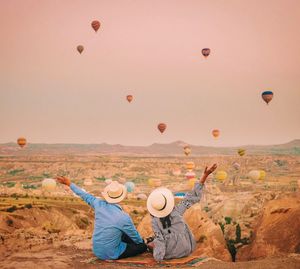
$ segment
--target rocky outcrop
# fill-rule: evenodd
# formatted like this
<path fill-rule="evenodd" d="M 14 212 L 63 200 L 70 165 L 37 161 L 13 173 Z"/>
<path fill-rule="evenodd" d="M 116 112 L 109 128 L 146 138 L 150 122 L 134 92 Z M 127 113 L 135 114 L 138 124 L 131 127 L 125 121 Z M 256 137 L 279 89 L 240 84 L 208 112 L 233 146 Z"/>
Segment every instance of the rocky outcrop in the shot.
<path fill-rule="evenodd" d="M 288 253 L 300 253 L 300 198 L 294 197 L 292 198 L 285 198 L 271 201 L 266 204 L 262 215 L 259 219 L 254 231 L 251 244 L 240 249 L 237 256 L 237 260 L 249 260 L 285 254 Z"/>

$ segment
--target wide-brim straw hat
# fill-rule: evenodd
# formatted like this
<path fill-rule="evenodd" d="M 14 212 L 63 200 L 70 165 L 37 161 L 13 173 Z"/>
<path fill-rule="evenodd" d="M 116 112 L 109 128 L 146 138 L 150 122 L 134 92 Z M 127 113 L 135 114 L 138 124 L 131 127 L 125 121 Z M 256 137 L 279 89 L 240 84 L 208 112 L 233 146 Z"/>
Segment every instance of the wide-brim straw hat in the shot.
<path fill-rule="evenodd" d="M 172 211 L 175 205 L 173 193 L 168 189 L 164 187 L 160 187 L 151 192 L 147 200 L 147 208 L 151 215 L 156 216 L 154 217 L 162 218 L 168 216 Z"/>
<path fill-rule="evenodd" d="M 118 203 L 122 201 L 126 196 L 127 194 L 127 190 L 125 186 L 121 184 L 116 181 L 113 181 L 105 187 L 103 192 L 102 193 L 103 196 L 105 200 L 109 203 Z"/>

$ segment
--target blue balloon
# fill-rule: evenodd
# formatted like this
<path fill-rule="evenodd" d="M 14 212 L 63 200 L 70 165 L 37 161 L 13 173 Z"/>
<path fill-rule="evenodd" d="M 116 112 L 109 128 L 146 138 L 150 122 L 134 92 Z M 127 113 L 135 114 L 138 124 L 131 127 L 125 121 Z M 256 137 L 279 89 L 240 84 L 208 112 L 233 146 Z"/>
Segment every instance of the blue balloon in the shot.
<path fill-rule="evenodd" d="M 135 185 L 133 182 L 126 182 L 125 185 L 126 189 L 127 187 L 127 192 L 128 192 L 130 193 L 134 191 Z"/>

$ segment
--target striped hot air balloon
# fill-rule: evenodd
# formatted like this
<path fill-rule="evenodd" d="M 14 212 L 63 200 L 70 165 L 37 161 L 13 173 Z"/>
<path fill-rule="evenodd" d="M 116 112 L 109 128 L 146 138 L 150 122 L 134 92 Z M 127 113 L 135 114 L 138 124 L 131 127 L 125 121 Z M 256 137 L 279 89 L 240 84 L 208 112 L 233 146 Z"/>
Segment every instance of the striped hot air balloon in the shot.
<path fill-rule="evenodd" d="M 91 22 L 91 25 L 95 32 L 97 32 L 99 29 L 101 24 L 100 23 L 98 20 L 95 20 Z"/>
<path fill-rule="evenodd" d="M 237 150 L 237 152 L 240 156 L 244 156 L 246 152 L 246 150 L 241 148 Z"/>
<path fill-rule="evenodd" d="M 194 169 L 195 167 L 195 163 L 193 162 L 187 162 L 186 165 L 186 169 L 190 171 Z"/>
<path fill-rule="evenodd" d="M 22 137 L 21 137 L 17 139 L 17 143 L 22 149 L 27 143 L 27 142 L 26 138 Z"/>
<path fill-rule="evenodd" d="M 211 50 L 208 48 L 203 48 L 202 50 L 202 54 L 206 59 L 210 54 Z"/>
<path fill-rule="evenodd" d="M 268 105 L 269 103 L 273 98 L 273 94 L 274 95 L 272 91 L 264 91 L 262 94 L 262 98 Z"/>
<path fill-rule="evenodd" d="M 165 130 L 167 126 L 165 123 L 159 123 L 157 127 L 160 132 L 163 133 Z"/>

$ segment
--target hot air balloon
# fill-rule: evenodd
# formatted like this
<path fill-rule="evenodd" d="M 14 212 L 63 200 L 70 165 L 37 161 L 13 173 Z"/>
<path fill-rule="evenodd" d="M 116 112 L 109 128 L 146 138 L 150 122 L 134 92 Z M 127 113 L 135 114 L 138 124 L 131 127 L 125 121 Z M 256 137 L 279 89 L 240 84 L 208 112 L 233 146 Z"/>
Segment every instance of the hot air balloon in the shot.
<path fill-rule="evenodd" d="M 214 129 L 213 131 L 212 129 L 212 135 L 216 138 L 220 135 L 220 131 L 218 129 Z"/>
<path fill-rule="evenodd" d="M 187 157 L 191 152 L 191 150 L 190 146 L 184 146 L 184 153 Z"/>
<path fill-rule="evenodd" d="M 42 182 L 42 188 L 44 188 L 46 190 L 50 191 L 55 189 L 56 187 L 56 181 L 54 179 L 50 178 L 45 178 Z"/>
<path fill-rule="evenodd" d="M 81 54 L 83 52 L 84 48 L 82 45 L 78 45 L 77 47 L 77 51 Z"/>
<path fill-rule="evenodd" d="M 203 56 L 206 58 L 210 55 L 210 49 L 208 48 L 203 48 L 202 51 Z"/>
<path fill-rule="evenodd" d="M 186 165 L 186 169 L 190 171 L 194 169 L 195 167 L 195 163 L 193 162 L 187 162 Z"/>
<path fill-rule="evenodd" d="M 216 179 L 220 181 L 222 181 L 226 179 L 227 177 L 227 172 L 223 171 L 218 171 L 215 176 Z"/>
<path fill-rule="evenodd" d="M 237 152 L 240 156 L 244 156 L 246 152 L 246 150 L 241 148 L 242 149 L 238 149 Z"/>
<path fill-rule="evenodd" d="M 153 187 L 158 187 L 162 185 L 160 184 L 162 184 L 160 179 L 154 178 L 155 179 L 150 179 L 148 180 L 148 184 Z"/>
<path fill-rule="evenodd" d="M 186 179 L 189 179 L 187 180 L 194 178 L 196 177 L 194 176 L 196 176 L 194 172 L 190 171 L 186 173 L 185 175 Z"/>
<path fill-rule="evenodd" d="M 165 130 L 167 126 L 165 123 L 159 123 L 157 127 L 160 132 L 163 133 Z"/>
<path fill-rule="evenodd" d="M 264 180 L 266 176 L 266 172 L 263 170 L 258 171 L 260 172 L 260 175 L 259 180 Z"/>
<path fill-rule="evenodd" d="M 197 179 L 195 178 L 191 178 L 190 180 L 189 178 L 188 185 L 192 190 L 194 187 L 195 183 Z"/>
<path fill-rule="evenodd" d="M 26 138 L 22 137 L 18 138 L 17 141 L 18 145 L 22 148 L 27 144 Z"/>
<path fill-rule="evenodd" d="M 273 92 L 271 91 L 264 91 L 262 94 L 262 99 L 268 104 L 273 98 Z"/>
<path fill-rule="evenodd" d="M 141 193 L 137 195 L 137 200 L 147 200 L 147 195 L 143 193 Z"/>
<path fill-rule="evenodd" d="M 126 189 L 127 187 L 127 192 L 128 192 L 130 193 L 134 191 L 135 185 L 133 182 L 126 182 L 125 185 Z"/>
<path fill-rule="evenodd" d="M 100 27 L 101 24 L 100 23 L 98 20 L 95 20 L 91 22 L 91 25 L 95 32 L 97 32 Z"/>
<path fill-rule="evenodd" d="M 127 95 L 126 98 L 129 103 L 133 100 L 133 96 L 131 95 Z"/>
<path fill-rule="evenodd" d="M 172 171 L 172 174 L 175 176 L 180 176 L 181 174 L 181 170 L 180 169 L 176 169 Z"/>
<path fill-rule="evenodd" d="M 253 170 L 248 173 L 248 177 L 253 180 L 259 180 L 260 176 L 261 175 L 259 170 Z"/>

